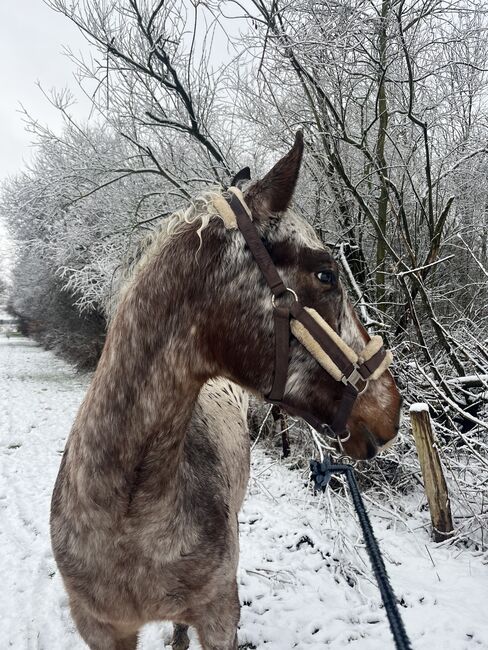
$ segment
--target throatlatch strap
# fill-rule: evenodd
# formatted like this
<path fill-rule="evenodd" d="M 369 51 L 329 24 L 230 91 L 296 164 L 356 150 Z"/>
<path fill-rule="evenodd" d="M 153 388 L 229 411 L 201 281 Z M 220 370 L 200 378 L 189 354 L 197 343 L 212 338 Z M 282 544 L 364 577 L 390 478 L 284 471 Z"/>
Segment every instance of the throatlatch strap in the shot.
<path fill-rule="evenodd" d="M 281 278 L 271 258 L 260 237 L 255 225 L 251 220 L 238 197 L 232 192 L 228 199 L 227 199 L 236 216 L 238 227 L 251 251 L 272 292 L 275 296 L 279 296 L 286 292 L 286 287 Z"/>

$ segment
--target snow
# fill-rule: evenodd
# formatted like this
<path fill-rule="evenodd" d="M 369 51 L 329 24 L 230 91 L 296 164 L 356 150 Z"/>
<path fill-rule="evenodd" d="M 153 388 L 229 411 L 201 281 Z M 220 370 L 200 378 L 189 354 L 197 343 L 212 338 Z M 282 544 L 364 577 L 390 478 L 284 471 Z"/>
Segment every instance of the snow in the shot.
<path fill-rule="evenodd" d="M 459 377 L 448 379 L 446 383 L 451 384 L 466 384 L 477 383 L 488 382 L 488 375 L 484 374 L 474 374 L 472 375 L 467 375 Z"/>
<path fill-rule="evenodd" d="M 409 406 L 409 412 L 421 412 L 425 411 L 429 412 L 429 407 L 427 403 L 419 402 L 420 403 L 415 403 Z"/>
<path fill-rule="evenodd" d="M 239 641 L 242 647 L 269 650 L 356 648 L 360 650 L 386 650 L 394 647 L 358 528 L 346 500 L 337 492 L 315 497 L 307 488 L 305 475 L 289 470 L 258 446 L 253 453 L 253 467 L 248 496 L 241 513 L 241 557 L 239 576 L 242 611 Z M 50 550 L 48 523 L 50 497 L 66 436 L 89 380 L 26 339 L 0 337 L 0 611 L 0 649 L 22 650 L 81 650 L 86 647 L 78 636 L 70 617 L 67 599 Z M 380 503 L 371 508 L 372 520 L 396 594 L 402 604 L 401 611 L 415 650 L 488 648 L 488 569 L 481 555 L 459 547 L 431 543 L 427 531 L 428 513 L 418 510 L 421 494 L 404 499 L 404 524 Z M 145 627 L 138 647 L 142 650 L 161 650 L 169 640 L 172 627 L 166 622 Z M 193 638 L 191 650 L 200 647 Z"/>

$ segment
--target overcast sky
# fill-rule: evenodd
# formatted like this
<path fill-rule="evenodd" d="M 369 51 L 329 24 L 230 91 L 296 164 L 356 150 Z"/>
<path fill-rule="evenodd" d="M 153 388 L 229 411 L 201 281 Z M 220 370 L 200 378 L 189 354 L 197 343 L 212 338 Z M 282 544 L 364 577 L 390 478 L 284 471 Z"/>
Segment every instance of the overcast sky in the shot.
<path fill-rule="evenodd" d="M 61 123 L 56 110 L 50 106 L 37 86 L 38 81 L 45 89 L 70 87 L 75 95 L 79 96 L 73 76 L 74 66 L 63 53 L 63 46 L 68 45 L 76 52 L 87 51 L 88 47 L 84 38 L 69 20 L 49 9 L 42 0 L 0 0 L 0 180 L 20 170 L 30 158 L 29 134 L 25 133 L 24 126 L 19 110 L 21 104 L 35 117 L 55 128 Z M 5 232 L 0 220 L 0 274 L 8 246 Z M 80 100 L 79 107 L 71 111 L 81 117 L 89 110 L 87 104 Z"/>
<path fill-rule="evenodd" d="M 36 84 L 40 82 L 45 89 L 69 87 L 76 93 L 76 83 L 73 77 L 74 65 L 63 53 L 63 46 L 68 45 L 75 51 L 87 51 L 86 41 L 69 20 L 49 9 L 42 0 L 0 0 L 0 132 L 1 136 L 0 159 L 0 178 L 17 171 L 30 156 L 29 135 L 25 133 L 19 108 L 22 103 L 35 117 L 52 125 L 60 123 L 56 112 L 45 99 Z"/>
<path fill-rule="evenodd" d="M 89 45 L 77 28 L 66 18 L 50 9 L 42 0 L 0 0 L 0 181 L 22 169 L 31 160 L 30 134 L 26 133 L 20 109 L 23 105 L 31 116 L 55 129 L 61 127 L 61 120 L 57 111 L 51 106 L 38 87 L 39 82 L 47 93 L 53 88 L 60 89 L 69 87 L 79 104 L 69 109 L 76 119 L 88 117 L 90 107 L 88 101 L 77 87 L 74 75 L 76 67 L 62 51 L 66 45 L 76 54 L 89 54 Z M 5 259 L 10 246 L 0 218 L 0 274 L 5 271 Z M 213 57 L 218 61 L 227 59 L 229 55 L 223 39 L 217 37 Z M 226 27 L 237 34 L 243 26 L 242 21 L 232 21 Z"/>

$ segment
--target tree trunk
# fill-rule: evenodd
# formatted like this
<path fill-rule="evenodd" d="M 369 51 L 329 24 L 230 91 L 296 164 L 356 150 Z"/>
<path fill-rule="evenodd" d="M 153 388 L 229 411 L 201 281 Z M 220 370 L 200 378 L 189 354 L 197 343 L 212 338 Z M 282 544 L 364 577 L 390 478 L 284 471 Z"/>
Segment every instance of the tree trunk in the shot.
<path fill-rule="evenodd" d="M 385 301 L 385 264 L 386 250 L 385 241 L 387 230 L 387 217 L 389 197 L 385 177 L 387 173 L 385 154 L 386 133 L 388 125 L 388 110 L 385 79 L 387 39 L 387 21 L 390 5 L 390 0 L 383 0 L 382 5 L 380 29 L 378 43 L 380 67 L 379 71 L 377 108 L 379 121 L 376 148 L 376 157 L 381 180 L 380 187 L 380 195 L 378 201 L 378 224 L 383 236 L 378 236 L 376 251 L 376 280 L 378 308 L 383 311 L 386 309 Z"/>

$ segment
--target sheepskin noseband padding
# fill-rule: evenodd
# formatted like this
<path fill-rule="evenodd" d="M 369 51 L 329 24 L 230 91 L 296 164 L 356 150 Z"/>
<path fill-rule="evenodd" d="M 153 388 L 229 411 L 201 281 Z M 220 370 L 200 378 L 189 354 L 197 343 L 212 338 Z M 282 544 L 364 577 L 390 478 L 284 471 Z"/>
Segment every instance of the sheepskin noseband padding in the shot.
<path fill-rule="evenodd" d="M 367 361 L 373 357 L 383 346 L 383 341 L 381 337 L 377 335 L 374 335 L 360 354 L 360 362 Z M 391 364 L 393 360 L 393 356 L 391 351 L 387 349 L 386 355 L 382 362 L 369 378 L 373 380 L 378 379 L 387 369 Z"/>
<path fill-rule="evenodd" d="M 323 368 L 337 381 L 341 381 L 342 377 L 342 372 L 303 324 L 293 318 L 291 321 L 291 329 L 294 335 L 310 353 Z M 358 361 L 358 356 L 338 335 L 322 317 L 313 309 L 305 307 L 305 309 L 308 313 L 333 341 L 350 361 L 355 365 Z"/>
<path fill-rule="evenodd" d="M 374 335 L 360 354 L 356 354 L 317 312 L 316 310 L 305 307 L 307 312 L 324 331 L 352 364 L 359 365 L 373 357 L 383 347 L 383 342 L 380 336 Z M 292 318 L 290 326 L 293 334 L 327 372 L 337 381 L 341 381 L 343 377 L 342 372 L 309 331 L 302 323 Z M 392 361 L 392 353 L 388 350 L 382 362 L 370 377 L 369 379 L 377 379 L 388 367 Z"/>
<path fill-rule="evenodd" d="M 393 355 L 391 351 L 387 349 L 385 357 L 380 365 L 372 374 L 370 377 L 371 380 L 375 380 L 379 378 L 388 368 L 391 364 L 393 360 Z"/>

